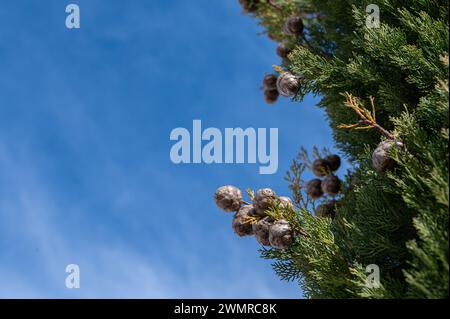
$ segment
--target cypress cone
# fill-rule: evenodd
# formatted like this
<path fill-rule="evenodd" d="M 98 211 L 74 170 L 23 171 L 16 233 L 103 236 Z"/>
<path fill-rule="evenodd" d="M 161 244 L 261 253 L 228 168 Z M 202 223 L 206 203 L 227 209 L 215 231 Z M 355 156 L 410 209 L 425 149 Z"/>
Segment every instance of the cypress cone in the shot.
<path fill-rule="evenodd" d="M 228 184 L 227 186 L 223 186 L 217 189 L 214 196 L 215 201 L 217 206 L 225 211 L 229 212 L 238 211 L 240 208 L 243 200 L 241 191 L 237 188 Z"/>

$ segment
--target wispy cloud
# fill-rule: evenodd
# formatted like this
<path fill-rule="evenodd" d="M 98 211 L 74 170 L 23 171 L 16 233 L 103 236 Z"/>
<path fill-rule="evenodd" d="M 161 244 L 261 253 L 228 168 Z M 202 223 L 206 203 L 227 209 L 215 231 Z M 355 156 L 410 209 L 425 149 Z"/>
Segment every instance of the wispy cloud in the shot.
<path fill-rule="evenodd" d="M 35 154 L 29 152 L 29 148 L 24 142 L 16 141 L 14 147 L 0 139 L 0 165 L 2 169 L 0 176 L 1 183 L 0 206 L 1 229 L 0 242 L 9 243 L 4 252 L 0 269 L 0 297 L 45 298 L 49 297 L 80 298 L 108 297 L 113 298 L 158 298 L 181 297 L 217 298 L 248 297 L 250 289 L 252 297 L 276 297 L 272 285 L 250 268 L 243 267 L 241 262 L 245 251 L 233 251 L 233 244 L 222 247 L 224 261 L 216 261 L 216 266 L 203 258 L 198 250 L 203 244 L 195 245 L 196 241 L 206 240 L 205 238 L 192 232 L 195 227 L 195 220 L 178 220 L 177 225 L 182 231 L 178 232 L 179 238 L 164 245 L 159 244 L 157 238 L 148 243 L 154 253 L 146 255 L 141 252 L 129 241 L 110 240 L 106 238 L 93 238 L 92 234 L 75 222 L 69 223 L 64 222 L 66 218 L 74 221 L 73 216 L 86 214 L 82 207 L 72 202 L 65 202 L 51 183 L 47 181 L 40 168 L 34 161 Z M 77 263 L 81 269 L 81 290 L 68 290 L 64 285 L 66 275 L 65 266 L 70 263 Z M 180 250 L 173 253 L 181 259 L 173 264 L 169 264 L 158 256 L 158 252 L 176 247 Z M 192 246 L 184 252 L 182 242 L 185 238 L 184 246 Z M 204 249 L 212 249 L 207 244 Z M 185 265 L 179 266 L 180 260 Z"/>

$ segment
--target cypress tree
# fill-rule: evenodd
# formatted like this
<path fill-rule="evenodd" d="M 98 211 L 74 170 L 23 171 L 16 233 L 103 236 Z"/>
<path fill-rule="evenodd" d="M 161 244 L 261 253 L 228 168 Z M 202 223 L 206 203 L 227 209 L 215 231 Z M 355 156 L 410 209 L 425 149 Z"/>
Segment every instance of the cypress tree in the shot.
<path fill-rule="evenodd" d="M 294 205 L 281 205 L 279 200 L 271 200 L 264 216 L 249 216 L 248 223 L 257 224 L 262 217 L 269 225 L 283 225 L 289 247 L 261 247 L 261 257 L 273 260 L 273 268 L 282 279 L 299 283 L 307 298 L 448 298 L 449 278 L 448 210 L 449 194 L 448 150 L 449 128 L 448 99 L 448 71 L 449 11 L 448 1 L 434 0 L 266 0 L 252 1 L 243 1 L 253 9 L 245 11 L 257 20 L 271 39 L 291 49 L 275 69 L 279 78 L 297 79 L 295 83 L 277 83 L 281 95 L 291 96 L 293 103 L 301 103 L 306 94 L 316 94 L 322 97 L 317 107 L 324 109 L 337 147 L 352 166 L 343 181 L 337 181 L 333 171 L 328 169 L 318 173 L 315 161 L 326 162 L 332 155 L 326 150 L 314 149 L 312 157 L 302 148 L 286 177 L 292 191 Z M 318 199 L 312 199 L 306 193 L 307 182 L 301 176 L 308 169 L 314 169 L 323 181 L 332 178 L 340 184 L 339 194 L 325 194 Z M 379 268 L 380 281 L 369 282 L 368 269 Z M 378 8 L 380 23 L 372 23 Z M 250 200 L 254 199 L 253 191 L 249 191 Z"/>

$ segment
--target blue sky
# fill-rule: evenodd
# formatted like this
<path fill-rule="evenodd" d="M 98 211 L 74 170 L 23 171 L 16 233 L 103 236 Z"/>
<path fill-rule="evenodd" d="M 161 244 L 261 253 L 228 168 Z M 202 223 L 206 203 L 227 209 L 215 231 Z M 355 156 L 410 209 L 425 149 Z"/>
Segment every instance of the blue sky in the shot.
<path fill-rule="evenodd" d="M 232 184 L 244 189 L 271 186 L 279 195 L 289 194 L 283 175 L 301 145 L 310 148 L 314 145 L 332 147 L 331 133 L 322 111 L 315 107 L 318 99 L 308 98 L 301 104 L 294 104 L 285 98 L 273 106 L 265 105 L 259 87 L 263 76 L 278 60 L 275 54 L 276 43 L 256 34 L 261 31 L 253 19 L 242 14 L 238 1 L 222 0 L 135 0 L 131 1 L 77 0 L 81 10 L 81 30 L 65 29 L 65 6 L 72 2 L 60 0 L 1 1 L 0 11 L 0 297 L 119 298 L 234 298 L 299 298 L 302 294 L 295 283 L 280 282 L 272 270 L 269 262 L 259 258 L 258 245 L 253 238 L 238 238 L 231 229 L 232 215 L 221 212 L 213 202 L 214 189 L 224 184 Z M 169 152 L 173 142 L 169 140 L 170 131 L 177 127 L 191 128 L 193 119 L 200 119 L 205 127 L 279 128 L 279 171 L 273 175 L 258 175 L 258 165 L 242 164 L 207 165 L 203 164 L 175 165 L 170 161 Z M 65 266 L 72 263 L 79 264 L 81 272 L 81 288 L 69 290 L 65 286 Z"/>

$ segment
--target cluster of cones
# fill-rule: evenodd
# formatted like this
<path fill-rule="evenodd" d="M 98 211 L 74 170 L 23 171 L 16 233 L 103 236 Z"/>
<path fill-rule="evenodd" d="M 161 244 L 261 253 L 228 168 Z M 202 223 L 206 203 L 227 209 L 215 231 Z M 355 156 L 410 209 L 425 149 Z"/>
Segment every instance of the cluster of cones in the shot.
<path fill-rule="evenodd" d="M 240 237 L 247 236 L 254 236 L 259 243 L 264 246 L 270 246 L 276 249 L 284 250 L 289 248 L 294 243 L 295 235 L 288 221 L 281 219 L 275 220 L 268 215 L 268 211 L 271 209 L 272 205 L 278 205 L 283 208 L 289 208 L 294 209 L 292 201 L 289 197 L 281 196 L 277 196 L 274 191 L 268 188 L 258 190 L 255 195 L 251 204 L 243 202 L 242 191 L 234 186 L 229 185 L 220 187 L 216 191 L 214 197 L 217 206 L 227 212 L 234 212 L 232 227 L 235 233 Z"/>
<path fill-rule="evenodd" d="M 264 95 L 266 103 L 271 104 L 275 103 L 280 95 L 287 97 L 291 97 L 296 95 L 300 88 L 301 81 L 301 77 L 292 74 L 288 72 L 285 72 L 279 75 L 272 74 L 268 74 L 264 77 L 263 81 L 263 85 Z"/>
<path fill-rule="evenodd" d="M 317 178 L 311 180 L 306 183 L 306 193 L 309 199 L 316 200 L 326 195 L 334 197 L 334 196 L 338 195 L 341 190 L 342 184 L 341 180 L 334 174 L 339 168 L 341 164 L 341 158 L 337 155 L 329 155 L 325 157 L 317 159 L 311 164 L 311 170 Z M 326 217 L 335 218 L 335 208 L 337 201 L 333 199 L 325 202 L 318 206 L 315 211 L 316 216 L 321 217 Z"/>
<path fill-rule="evenodd" d="M 280 95 L 287 97 L 291 97 L 296 95 L 300 88 L 301 82 L 301 77 L 294 75 L 289 72 L 285 72 L 279 75 L 270 74 L 265 76 L 263 82 L 264 95 L 266 103 L 271 104 L 275 103 Z M 292 16 L 287 18 L 283 27 L 283 32 L 286 36 L 295 37 L 302 36 L 304 28 L 303 20 L 298 16 Z M 278 56 L 281 58 L 283 62 L 287 59 L 292 50 L 288 43 L 285 41 L 279 44 L 276 51 Z"/>
<path fill-rule="evenodd" d="M 280 95 L 287 97 L 291 97 L 296 95 L 300 88 L 300 82 L 301 78 L 288 72 L 285 72 L 279 75 L 269 74 L 264 77 L 263 84 L 264 96 L 266 103 L 271 104 L 275 103 Z M 294 15 L 289 17 L 285 20 L 281 31 L 285 39 L 278 46 L 276 50 L 277 54 L 284 62 L 292 51 L 292 47 L 289 43 L 294 42 L 295 44 L 297 38 L 303 35 L 304 29 L 303 19 L 299 15 Z M 261 0 L 239 0 L 245 12 L 250 13 L 254 13 L 262 2 Z M 293 41 L 286 41 L 287 38 Z"/>

